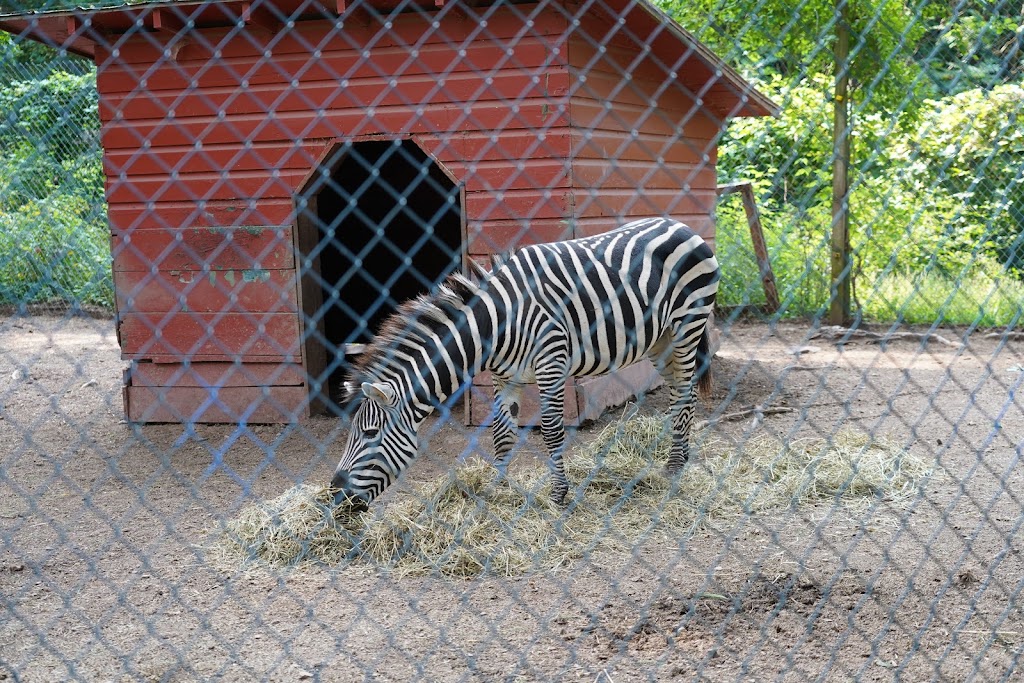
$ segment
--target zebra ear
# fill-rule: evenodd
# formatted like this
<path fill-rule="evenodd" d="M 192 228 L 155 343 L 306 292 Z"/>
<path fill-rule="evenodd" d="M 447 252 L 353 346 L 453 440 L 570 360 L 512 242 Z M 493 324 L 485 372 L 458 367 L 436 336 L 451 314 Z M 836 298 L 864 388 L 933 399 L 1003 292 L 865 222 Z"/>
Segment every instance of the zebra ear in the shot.
<path fill-rule="evenodd" d="M 343 384 L 343 389 L 347 400 L 351 400 L 355 396 L 359 390 L 359 388 L 354 382 L 346 381 Z"/>
<path fill-rule="evenodd" d="M 364 382 L 361 386 L 362 391 L 366 397 L 382 405 L 393 407 L 397 404 L 397 395 L 393 388 L 386 384 L 382 383 L 375 383 Z"/>

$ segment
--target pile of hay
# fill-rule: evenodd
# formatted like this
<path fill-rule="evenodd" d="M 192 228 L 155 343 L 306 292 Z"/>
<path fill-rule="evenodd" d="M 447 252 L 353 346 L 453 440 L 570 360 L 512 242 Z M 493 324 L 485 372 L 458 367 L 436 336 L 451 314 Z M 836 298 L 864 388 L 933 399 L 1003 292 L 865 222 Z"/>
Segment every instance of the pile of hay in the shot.
<path fill-rule="evenodd" d="M 247 505 L 235 519 L 227 523 L 220 549 L 233 558 L 241 552 L 243 560 L 258 559 L 275 566 L 285 566 L 312 559 L 334 565 L 345 559 L 354 546 L 353 541 L 364 528 L 359 517 L 342 506 L 334 508 L 332 491 L 326 486 L 299 485 L 290 489 L 280 496 L 268 502 Z"/>
<path fill-rule="evenodd" d="M 332 565 L 360 559 L 402 574 L 438 572 L 459 578 L 483 573 L 513 575 L 561 567 L 594 549 L 632 547 L 637 541 L 662 537 L 675 539 L 704 525 L 764 511 L 795 507 L 809 501 L 855 502 L 909 497 L 928 473 L 927 464 L 891 441 L 845 431 L 829 440 L 805 440 L 784 445 L 769 439 L 755 440 L 734 451 L 702 439 L 704 450 L 677 478 L 667 478 L 662 470 L 672 438 L 663 418 L 640 417 L 610 426 L 567 458 L 567 475 L 576 486 L 575 501 L 566 511 L 550 503 L 547 467 L 538 465 L 503 479 L 488 463 L 472 462 L 362 515 L 332 506 L 327 487 L 300 486 L 267 503 L 250 505 L 228 526 L 220 547 L 234 567 L 259 561 L 280 567 L 310 562 Z"/>

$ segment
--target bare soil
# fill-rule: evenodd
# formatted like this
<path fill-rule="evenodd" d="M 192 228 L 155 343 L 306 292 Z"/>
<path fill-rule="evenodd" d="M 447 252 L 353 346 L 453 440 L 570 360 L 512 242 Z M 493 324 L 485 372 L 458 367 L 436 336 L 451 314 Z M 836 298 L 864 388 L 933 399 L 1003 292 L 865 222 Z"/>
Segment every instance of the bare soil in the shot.
<path fill-rule="evenodd" d="M 0 319 L 0 680 L 154 680 L 615 681 L 1000 681 L 1020 679 L 1024 644 L 1024 565 L 1017 536 L 1024 518 L 1022 473 L 1024 344 L 1001 337 L 950 329 L 937 331 L 951 343 L 905 338 L 884 345 L 862 339 L 841 345 L 817 337 L 809 324 L 736 324 L 722 331 L 715 395 L 699 409 L 706 420 L 757 406 L 794 410 L 716 422 L 714 435 L 737 448 L 756 436 L 824 439 L 850 428 L 897 439 L 936 468 L 912 501 L 896 503 L 882 494 L 862 505 L 793 506 L 727 523 L 707 519 L 706 528 L 668 544 L 649 541 L 591 555 L 558 571 L 524 577 L 398 578 L 381 566 L 224 572 L 210 561 L 218 527 L 249 501 L 273 497 L 297 483 L 329 478 L 346 429 L 341 419 L 319 418 L 294 426 L 128 425 L 123 419 L 120 389 L 122 366 L 111 320 L 35 316 Z M 408 483 L 428 479 L 472 454 L 490 452 L 490 436 L 451 420 L 432 422 L 426 452 L 388 496 L 408 495 Z M 543 456 L 537 434 L 528 433 L 521 444 L 521 463 Z M 656 414 L 666 406 L 660 389 L 639 402 L 639 410 Z M 584 441 L 619 411 L 573 434 Z"/>

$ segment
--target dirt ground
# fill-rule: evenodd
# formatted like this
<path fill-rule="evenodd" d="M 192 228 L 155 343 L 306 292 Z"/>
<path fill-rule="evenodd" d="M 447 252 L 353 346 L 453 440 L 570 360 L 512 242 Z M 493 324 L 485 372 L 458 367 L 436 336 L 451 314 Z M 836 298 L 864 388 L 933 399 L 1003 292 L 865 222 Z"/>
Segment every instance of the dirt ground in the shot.
<path fill-rule="evenodd" d="M 1003 681 L 1022 680 L 1024 564 L 1017 536 L 1024 519 L 1024 487 L 1020 465 L 1024 435 L 1024 344 L 977 331 L 937 330 L 948 343 L 908 338 L 882 345 L 861 339 L 837 346 L 806 324 L 740 323 L 723 330 L 714 400 L 701 406 L 701 418 L 728 416 L 755 405 L 792 411 L 718 421 L 712 432 L 737 447 L 760 435 L 827 438 L 848 427 L 896 439 L 936 468 L 909 504 L 881 497 L 861 506 L 789 507 L 729 524 L 709 519 L 705 529 L 669 544 L 649 541 L 611 553 L 598 551 L 559 571 L 517 578 L 398 578 L 379 566 L 226 572 L 216 569 L 209 555 L 214 530 L 249 501 L 274 497 L 297 482 L 326 480 L 335 466 L 344 424 L 322 417 L 297 426 L 132 426 L 123 421 L 120 389 L 122 368 L 111 320 L 35 316 L 0 319 L 0 680 L 53 681 L 325 680 L 538 681 Z M 469 454 L 490 449 L 490 438 L 450 422 L 432 424 L 430 444 L 407 478 L 426 480 Z M 540 456 L 539 438 L 530 433 L 522 447 L 523 461 Z M 655 391 L 639 407 L 648 413 L 664 409 L 663 391 Z M 575 438 L 586 440 L 602 425 L 582 427 Z"/>

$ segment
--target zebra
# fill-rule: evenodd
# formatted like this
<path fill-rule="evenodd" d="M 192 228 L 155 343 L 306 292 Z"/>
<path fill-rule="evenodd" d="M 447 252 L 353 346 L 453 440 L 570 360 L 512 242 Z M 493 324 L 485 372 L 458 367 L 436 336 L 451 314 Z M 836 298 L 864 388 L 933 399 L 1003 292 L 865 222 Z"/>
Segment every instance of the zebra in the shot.
<path fill-rule="evenodd" d="M 670 390 L 673 440 L 665 470 L 675 475 L 688 461 L 695 373 L 702 395 L 710 386 L 708 324 L 718 287 L 719 265 L 709 245 L 685 225 L 668 217 L 635 220 L 613 231 L 572 240 L 525 246 L 495 264 L 489 273 L 478 267 L 478 282 L 458 273 L 448 277 L 435 292 L 399 305 L 352 368 L 344 390 L 356 407 L 343 453 L 332 480 L 336 505 L 344 501 L 363 511 L 407 468 L 418 452 L 418 427 L 447 400 L 465 390 L 475 374 L 488 369 L 494 378 L 495 394 L 492 427 L 495 466 L 504 473 L 516 440 L 519 393 L 523 383 L 537 383 L 541 405 L 540 426 L 552 473 L 552 500 L 563 506 L 569 488 L 562 461 L 567 438 L 563 422 L 564 392 L 568 378 L 602 375 L 650 357 Z"/>

